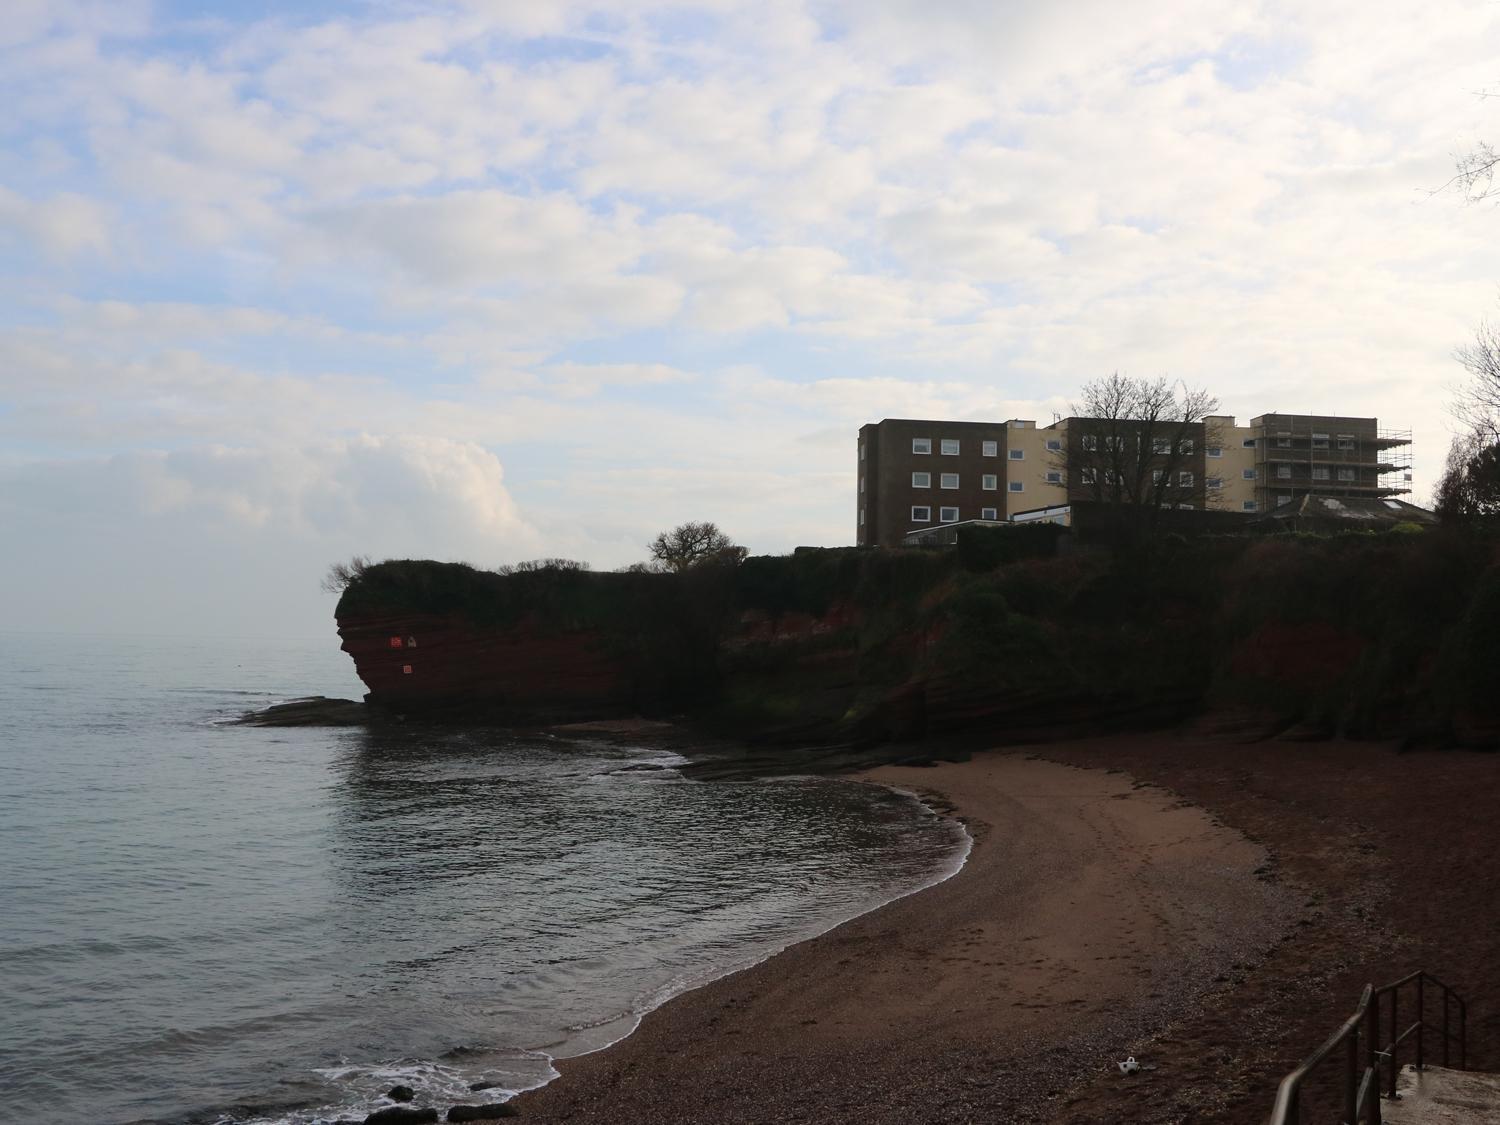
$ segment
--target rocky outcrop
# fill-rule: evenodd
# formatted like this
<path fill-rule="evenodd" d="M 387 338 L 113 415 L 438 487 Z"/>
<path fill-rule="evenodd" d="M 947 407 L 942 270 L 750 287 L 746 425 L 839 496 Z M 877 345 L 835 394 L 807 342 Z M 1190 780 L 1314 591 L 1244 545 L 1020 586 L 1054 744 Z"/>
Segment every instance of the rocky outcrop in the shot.
<path fill-rule="evenodd" d="M 235 725 L 262 726 L 361 726 L 368 718 L 364 704 L 351 700 L 314 696 L 290 701 L 247 713 L 235 721 Z"/>
<path fill-rule="evenodd" d="M 439 1117 L 438 1109 L 432 1108 L 414 1108 L 406 1106 L 394 1106 L 372 1113 L 365 1117 L 363 1125 L 429 1125 L 438 1121 Z"/>
<path fill-rule="evenodd" d="M 383 709 L 406 713 L 493 713 L 510 719 L 527 720 L 629 712 L 636 703 L 635 683 L 627 663 L 609 648 L 608 638 L 595 630 L 545 631 L 527 620 L 508 628 L 483 627 L 453 615 L 370 613 L 339 617 L 341 648 L 353 658 L 357 673 L 369 689 L 368 700 Z"/>
<path fill-rule="evenodd" d="M 743 743 L 819 747 L 830 756 L 868 744 L 972 733 L 990 743 L 1032 741 L 1196 721 L 1231 738 L 1398 737 L 1479 745 L 1500 742 L 1500 570 L 1486 541 L 1425 533 L 1349 539 L 1190 543 L 1168 540 L 1140 553 L 985 563 L 944 552 L 840 550 L 811 551 L 685 574 L 601 574 L 544 568 L 502 575 L 449 564 L 404 561 L 371 566 L 345 592 L 337 611 L 340 636 L 366 686 L 370 713 L 523 723 L 691 715 L 698 727 Z"/>
<path fill-rule="evenodd" d="M 494 1120 L 502 1118 L 519 1116 L 517 1109 L 508 1103 L 491 1103 L 480 1105 L 462 1105 L 450 1107 L 445 1120 L 456 1123 Z"/>

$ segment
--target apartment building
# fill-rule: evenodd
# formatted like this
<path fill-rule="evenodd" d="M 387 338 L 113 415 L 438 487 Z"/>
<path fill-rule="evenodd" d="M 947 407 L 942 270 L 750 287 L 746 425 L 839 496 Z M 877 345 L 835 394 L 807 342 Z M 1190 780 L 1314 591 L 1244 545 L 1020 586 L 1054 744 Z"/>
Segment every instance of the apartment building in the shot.
<path fill-rule="evenodd" d="M 972 520 L 1004 522 L 1024 513 L 1091 500 L 1118 499 L 1127 473 L 1133 474 L 1128 492 L 1174 508 L 1203 508 L 1246 513 L 1263 512 L 1307 494 L 1382 498 L 1410 492 L 1410 431 L 1383 430 L 1373 418 L 1272 413 L 1257 416 L 1242 428 L 1232 416 L 1212 416 L 1199 423 L 1149 428 L 1135 422 L 1080 418 L 1063 419 L 1040 427 L 1033 421 L 973 422 L 892 418 L 863 426 L 858 433 L 856 543 L 893 546 L 913 531 Z"/>

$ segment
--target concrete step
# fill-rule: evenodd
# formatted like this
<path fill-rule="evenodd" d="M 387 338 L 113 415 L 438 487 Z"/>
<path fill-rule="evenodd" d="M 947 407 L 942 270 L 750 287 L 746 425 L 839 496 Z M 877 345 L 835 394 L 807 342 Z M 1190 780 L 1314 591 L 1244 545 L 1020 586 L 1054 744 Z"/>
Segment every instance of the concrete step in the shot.
<path fill-rule="evenodd" d="M 1500 1075 L 1430 1066 L 1419 1072 L 1410 1064 L 1402 1068 L 1397 1080 L 1398 1101 L 1382 1101 L 1382 1120 L 1390 1125 L 1500 1125 Z"/>

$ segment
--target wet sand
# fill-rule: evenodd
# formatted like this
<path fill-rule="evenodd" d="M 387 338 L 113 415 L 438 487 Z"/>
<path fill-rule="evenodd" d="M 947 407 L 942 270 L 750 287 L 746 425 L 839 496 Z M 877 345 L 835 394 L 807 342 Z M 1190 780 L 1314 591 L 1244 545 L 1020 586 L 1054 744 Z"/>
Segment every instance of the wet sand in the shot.
<path fill-rule="evenodd" d="M 897 1122 L 1033 1121 L 1079 1110 L 1093 1081 L 1121 1078 L 1112 1064 L 1169 1026 L 1195 1015 L 1210 997 L 1231 991 L 1245 970 L 1277 948 L 1302 899 L 1276 882 L 1267 851 L 1203 810 L 1117 770 L 1081 768 L 1014 754 L 993 754 L 932 768 L 882 767 L 864 777 L 922 793 L 966 822 L 976 843 L 965 867 L 954 877 L 786 951 L 760 965 L 683 996 L 646 1017 L 637 1033 L 606 1051 L 560 1063 L 561 1079 L 516 1101 L 526 1118 L 557 1121 L 748 1122 Z"/>

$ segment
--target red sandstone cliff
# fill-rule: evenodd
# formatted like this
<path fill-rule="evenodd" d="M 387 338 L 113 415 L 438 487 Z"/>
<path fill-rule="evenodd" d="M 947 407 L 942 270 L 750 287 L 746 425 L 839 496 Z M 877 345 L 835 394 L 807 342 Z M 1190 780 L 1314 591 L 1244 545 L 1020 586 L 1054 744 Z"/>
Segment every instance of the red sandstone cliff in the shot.
<path fill-rule="evenodd" d="M 338 618 L 341 648 L 350 654 L 371 701 L 397 710 L 460 706 L 503 711 L 514 715 L 605 714 L 629 709 L 634 704 L 634 681 L 624 660 L 610 652 L 596 631 L 542 631 L 528 620 L 503 630 L 479 628 L 456 616 L 392 613 L 363 613 Z"/>

